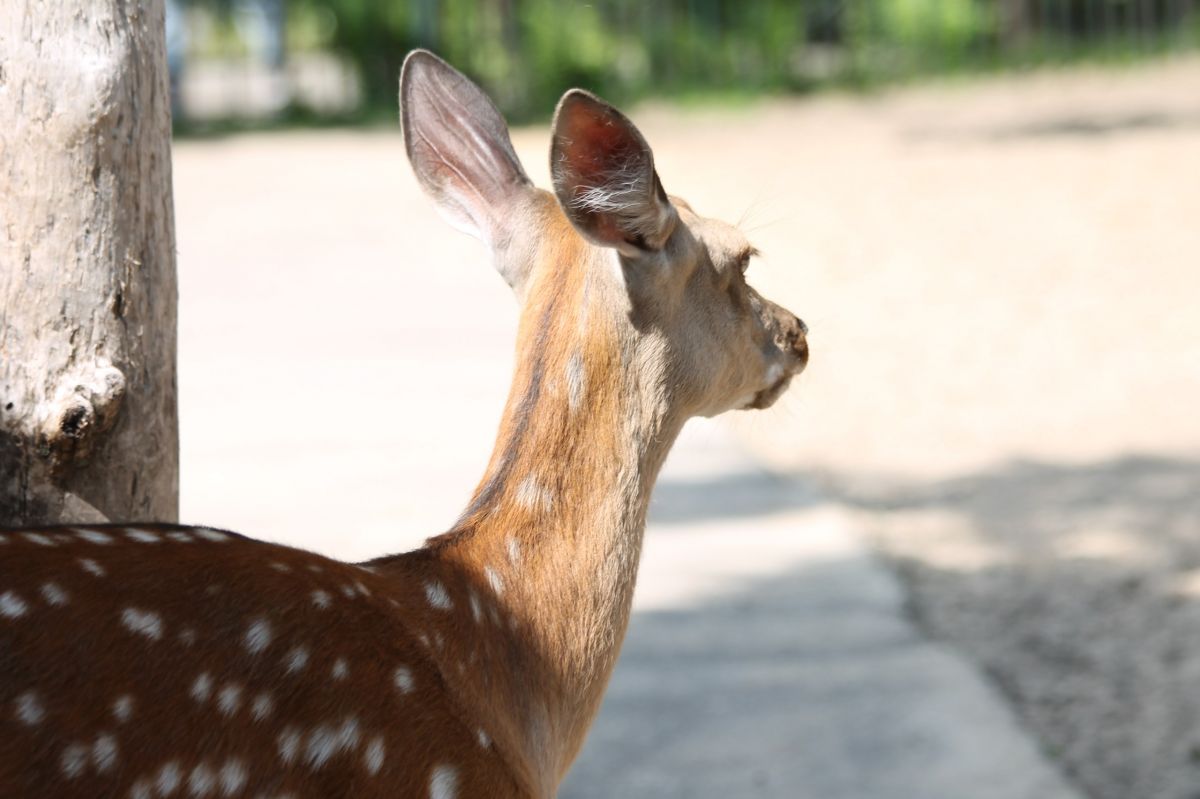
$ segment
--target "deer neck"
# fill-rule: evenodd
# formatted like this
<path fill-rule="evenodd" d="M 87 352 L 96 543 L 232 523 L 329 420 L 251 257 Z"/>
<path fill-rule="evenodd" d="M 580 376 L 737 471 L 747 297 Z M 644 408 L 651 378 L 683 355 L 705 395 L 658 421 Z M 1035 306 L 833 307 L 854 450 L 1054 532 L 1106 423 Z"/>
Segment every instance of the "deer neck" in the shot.
<path fill-rule="evenodd" d="M 518 735 L 546 761 L 539 768 L 560 777 L 580 747 L 613 668 L 628 623 L 650 492 L 662 464 L 684 421 L 673 412 L 653 355 L 644 344 L 636 346 L 620 267 L 614 256 L 593 251 L 593 269 L 557 269 L 528 292 L 519 335 L 521 353 L 497 444 L 484 478 L 455 529 L 442 540 L 440 554 L 472 576 L 508 618 L 513 651 L 529 678 L 507 687 L 513 706 L 503 712 L 518 720 Z"/>

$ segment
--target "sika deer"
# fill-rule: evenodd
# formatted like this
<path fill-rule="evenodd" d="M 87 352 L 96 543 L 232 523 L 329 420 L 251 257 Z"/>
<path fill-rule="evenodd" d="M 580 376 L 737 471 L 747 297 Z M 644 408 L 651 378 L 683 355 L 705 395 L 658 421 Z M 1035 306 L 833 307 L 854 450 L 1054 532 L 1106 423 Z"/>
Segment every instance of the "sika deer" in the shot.
<path fill-rule="evenodd" d="M 743 272 L 755 250 L 736 228 L 703 217 L 662 190 L 647 143 L 624 115 L 585 91 L 564 95 L 553 122 L 553 194 L 532 187 L 512 148 L 504 121 L 482 91 L 439 59 L 420 50 L 407 58 L 401 79 L 402 124 L 416 178 L 453 224 L 483 240 L 522 304 L 516 372 L 494 455 L 469 505 L 453 529 L 416 551 L 354 565 L 212 529 L 150 524 L 9 531 L 0 545 L 0 796 L 49 797 L 553 797 L 597 710 L 628 622 L 650 490 L 669 448 L 688 416 L 771 405 L 807 360 L 804 324 L 748 287 Z"/>

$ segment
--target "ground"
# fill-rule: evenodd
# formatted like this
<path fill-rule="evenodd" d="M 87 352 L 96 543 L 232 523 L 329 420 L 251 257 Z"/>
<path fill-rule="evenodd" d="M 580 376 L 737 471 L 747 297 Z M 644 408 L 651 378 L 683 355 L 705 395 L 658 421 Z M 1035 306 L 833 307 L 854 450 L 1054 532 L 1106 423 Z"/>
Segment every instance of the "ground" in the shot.
<path fill-rule="evenodd" d="M 906 606 L 925 634 L 968 656 L 1003 693 L 1042 748 L 1083 792 L 1097 799 L 1194 799 L 1200 779 L 1200 375 L 1200 223 L 1200 59 L 1186 58 L 1120 70 L 1097 69 L 964 80 L 873 95 L 768 101 L 732 110 L 651 106 L 631 111 L 654 148 L 664 186 L 706 214 L 739 221 L 764 253 L 749 277 L 766 295 L 797 312 L 810 325 L 811 368 L 776 409 L 724 418 L 718 427 L 789 486 L 799 511 L 814 504 L 836 513 L 898 570 Z M 515 306 L 476 243 L 448 229 L 414 185 L 397 131 L 266 135 L 177 143 L 175 167 L 181 298 L 180 365 L 184 518 L 354 558 L 408 547 L 452 522 L 487 456 L 507 385 Z M 546 186 L 546 130 L 516 130 L 516 146 L 535 181 Z M 657 616 L 649 609 L 635 618 L 628 656 L 652 634 Z"/>

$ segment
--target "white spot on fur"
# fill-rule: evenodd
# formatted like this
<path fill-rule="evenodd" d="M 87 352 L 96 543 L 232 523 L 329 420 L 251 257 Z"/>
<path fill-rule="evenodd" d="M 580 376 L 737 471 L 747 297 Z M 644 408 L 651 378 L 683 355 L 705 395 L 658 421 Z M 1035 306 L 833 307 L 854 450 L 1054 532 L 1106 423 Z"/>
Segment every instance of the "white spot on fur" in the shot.
<path fill-rule="evenodd" d="M 320 565 L 313 564 L 309 564 L 306 568 L 313 573 L 320 573 L 323 571 Z"/>
<path fill-rule="evenodd" d="M 518 486 L 515 493 L 515 499 L 520 506 L 531 511 L 549 512 L 553 505 L 553 498 L 549 491 L 543 488 L 533 475 L 527 475 Z"/>
<path fill-rule="evenodd" d="M 18 618 L 25 615 L 29 607 L 22 598 L 13 591 L 9 590 L 0 595 L 0 616 L 11 618 Z"/>
<path fill-rule="evenodd" d="M 126 537 L 133 541 L 140 543 L 159 543 L 160 539 L 157 534 L 147 531 L 135 528 L 126 528 Z"/>
<path fill-rule="evenodd" d="M 178 788 L 182 781 L 183 776 L 180 767 L 176 761 L 172 761 L 165 764 L 160 770 L 155 780 L 155 785 L 159 794 L 164 797 L 171 794 Z"/>
<path fill-rule="evenodd" d="M 118 755 L 118 749 L 116 740 L 110 733 L 101 733 L 93 744 L 91 756 L 97 772 L 102 774 L 108 772 L 116 763 Z"/>
<path fill-rule="evenodd" d="M 60 606 L 69 603 L 69 595 L 59 586 L 54 582 L 49 582 L 41 585 L 40 592 L 47 603 L 53 606 Z"/>
<path fill-rule="evenodd" d="M 282 573 L 286 573 L 291 572 L 291 568 L 287 565 L 283 563 L 275 561 L 269 564 L 270 568 L 277 571 Z"/>
<path fill-rule="evenodd" d="M 123 695 L 114 701 L 112 708 L 112 712 L 118 723 L 123 723 L 128 721 L 132 717 L 133 703 L 133 698 L 129 695 Z"/>
<path fill-rule="evenodd" d="M 433 580 L 425 584 L 425 591 L 429 604 L 435 608 L 443 610 L 450 610 L 453 606 L 452 602 L 445 588 L 439 581 Z"/>
<path fill-rule="evenodd" d="M 490 566 L 486 566 L 484 570 L 488 582 L 494 592 L 498 596 L 502 594 L 504 589 L 504 582 L 496 570 Z"/>
<path fill-rule="evenodd" d="M 273 700 L 270 694 L 264 692 L 257 695 L 252 702 L 251 711 L 254 718 L 259 721 L 263 720 L 270 715 L 273 709 Z"/>
<path fill-rule="evenodd" d="M 370 596 L 371 592 L 361 581 L 355 581 L 355 586 L 359 594 L 365 597 Z"/>
<path fill-rule="evenodd" d="M 367 772 L 373 776 L 379 772 L 382 766 L 385 754 L 382 737 L 377 736 L 370 741 L 366 747 L 364 754 L 364 761 Z"/>
<path fill-rule="evenodd" d="M 357 719 L 349 718 L 337 730 L 325 724 L 318 726 L 310 733 L 306 751 L 306 760 L 313 769 L 317 769 L 323 766 L 332 756 L 340 752 L 348 751 L 356 747 L 359 739 L 358 724 Z"/>
<path fill-rule="evenodd" d="M 79 536 L 88 542 L 99 545 L 107 545 L 113 542 L 112 536 L 104 532 L 87 528 L 74 528 Z"/>
<path fill-rule="evenodd" d="M 430 780 L 430 799 L 453 799 L 457 796 L 458 776 L 456 769 L 451 766 L 441 765 L 433 769 Z"/>
<path fill-rule="evenodd" d="M 229 683 L 220 689 L 217 696 L 218 707 L 223 714 L 227 716 L 233 715 L 241 704 L 242 686 L 235 683 Z"/>
<path fill-rule="evenodd" d="M 201 763 L 193 768 L 189 777 L 188 784 L 189 790 L 192 796 L 197 797 L 204 797 L 211 793 L 215 786 L 215 776 L 209 766 L 205 763 Z"/>
<path fill-rule="evenodd" d="M 307 664 L 309 656 L 308 648 L 302 646 L 298 646 L 291 649 L 285 656 L 284 661 L 287 673 L 291 674 L 296 673 L 304 669 Z"/>
<path fill-rule="evenodd" d="M 279 734 L 277 750 L 280 758 L 284 763 L 289 765 L 294 762 L 299 752 L 302 735 L 293 727 L 289 727 Z"/>
<path fill-rule="evenodd" d="M 244 643 L 247 651 L 253 654 L 258 654 L 269 645 L 272 638 L 272 630 L 269 622 L 262 618 L 257 618 L 249 626 L 244 637 Z"/>
<path fill-rule="evenodd" d="M 203 672 L 197 676 L 192 685 L 190 691 L 191 696 L 198 702 L 204 703 L 211 695 L 213 681 L 211 675 L 207 672 Z"/>
<path fill-rule="evenodd" d="M 56 546 L 53 540 L 47 536 L 39 533 L 28 532 L 23 534 L 26 539 L 41 546 L 50 547 Z"/>
<path fill-rule="evenodd" d="M 64 749 L 60 758 L 60 766 L 64 775 L 71 780 L 82 774 L 87 763 L 89 752 L 88 747 L 81 743 L 74 743 L 69 745 Z"/>
<path fill-rule="evenodd" d="M 124 626 L 132 632 L 145 636 L 153 640 L 161 640 L 163 633 L 163 622 L 160 615 L 151 611 L 146 611 L 135 608 L 127 608 L 122 611 L 121 619 Z"/>
<path fill-rule="evenodd" d="M 398 666 L 394 672 L 394 682 L 398 690 L 403 694 L 407 694 L 413 691 L 415 684 L 411 669 L 405 666 Z"/>
<path fill-rule="evenodd" d="M 195 643 L 197 635 L 194 629 L 190 628 L 184 628 L 179 634 L 179 640 L 184 644 L 189 646 Z"/>
<path fill-rule="evenodd" d="M 229 535 L 219 531 L 208 528 L 194 528 L 193 532 L 198 536 L 212 542 L 224 542 L 229 540 Z"/>
<path fill-rule="evenodd" d="M 481 728 L 477 729 L 477 736 L 480 746 L 486 749 L 491 746 L 491 740 L 486 731 Z"/>
<path fill-rule="evenodd" d="M 582 356 L 577 352 L 569 357 L 566 369 L 566 378 L 568 389 L 569 408 L 573 411 L 577 410 L 581 404 L 586 386 L 586 376 Z"/>
<path fill-rule="evenodd" d="M 85 558 L 78 561 L 82 568 L 93 575 L 99 577 L 105 576 L 106 572 L 104 568 L 94 560 Z"/>
<path fill-rule="evenodd" d="M 474 622 L 478 624 L 482 618 L 482 609 L 479 600 L 474 591 L 468 590 L 468 597 Z"/>
<path fill-rule="evenodd" d="M 151 784 L 148 779 L 143 778 L 134 783 L 130 790 L 129 799 L 153 799 L 153 794 Z"/>
<path fill-rule="evenodd" d="M 338 658 L 335 662 L 331 670 L 331 677 L 335 680 L 344 680 L 348 675 L 348 664 L 344 658 Z"/>
<path fill-rule="evenodd" d="M 521 556 L 520 544 L 517 539 L 511 537 L 506 540 L 506 547 L 508 559 L 511 565 L 515 566 L 519 563 Z"/>
<path fill-rule="evenodd" d="M 193 537 L 185 531 L 176 530 L 166 533 L 166 538 L 177 543 L 190 543 L 194 542 Z"/>
<path fill-rule="evenodd" d="M 16 716 L 20 721 L 29 726 L 36 726 L 44 719 L 45 711 L 40 699 L 34 691 L 27 691 L 16 698 L 15 702 L 16 708 Z"/>
<path fill-rule="evenodd" d="M 246 784 L 248 777 L 244 764 L 239 759 L 230 759 L 224 763 L 219 772 L 219 781 L 222 794 L 228 797 L 236 795 Z"/>
<path fill-rule="evenodd" d="M 329 607 L 331 603 L 331 595 L 326 591 L 318 589 L 313 591 L 311 594 L 311 598 L 314 605 L 319 608 L 324 609 Z"/>

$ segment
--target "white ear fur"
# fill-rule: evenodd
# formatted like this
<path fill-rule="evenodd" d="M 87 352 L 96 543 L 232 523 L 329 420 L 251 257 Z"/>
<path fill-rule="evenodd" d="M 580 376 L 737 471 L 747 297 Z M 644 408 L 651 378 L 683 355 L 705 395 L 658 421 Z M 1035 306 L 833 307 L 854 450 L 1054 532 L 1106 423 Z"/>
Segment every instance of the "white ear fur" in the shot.
<path fill-rule="evenodd" d="M 588 92 L 576 89 L 563 95 L 555 114 L 551 156 L 551 170 L 556 194 L 562 208 L 574 226 L 588 239 L 603 246 L 613 247 L 629 258 L 663 248 L 675 226 L 677 213 L 669 201 L 655 170 L 652 151 L 632 122 L 616 109 Z"/>

